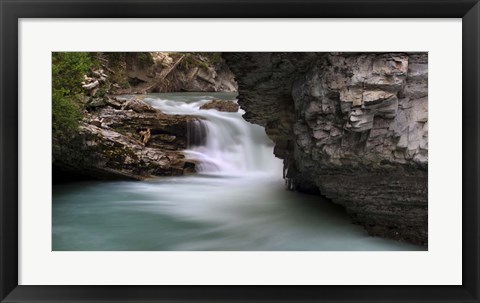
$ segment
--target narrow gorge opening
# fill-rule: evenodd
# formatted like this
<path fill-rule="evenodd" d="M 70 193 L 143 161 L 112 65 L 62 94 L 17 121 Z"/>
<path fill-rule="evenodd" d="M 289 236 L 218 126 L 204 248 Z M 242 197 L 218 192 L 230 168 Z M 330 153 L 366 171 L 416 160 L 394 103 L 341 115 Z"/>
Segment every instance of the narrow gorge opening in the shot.
<path fill-rule="evenodd" d="M 104 180 L 60 184 L 54 185 L 53 206 L 53 250 L 376 250 L 422 250 L 426 247 L 370 236 L 361 226 L 353 224 L 343 208 L 320 196 L 285 190 L 285 179 L 288 187 L 306 192 L 319 191 L 314 172 L 305 171 L 305 167 L 297 167 L 296 141 L 309 139 L 298 135 L 298 114 L 304 110 L 300 107 L 298 84 L 286 85 L 282 78 L 289 72 L 288 55 L 298 61 L 300 55 L 287 53 L 280 63 L 288 65 L 279 69 L 284 75 L 260 65 L 263 74 L 255 70 L 259 66 L 252 66 L 253 82 L 241 53 L 223 54 L 226 62 L 213 55 L 192 59 L 182 67 L 186 54 L 172 55 L 170 63 L 162 52 L 156 73 L 136 67 L 129 72 L 130 88 L 121 88 L 117 80 L 110 84 L 119 86 L 115 97 L 106 93 L 102 99 L 89 92 L 89 102 L 78 132 L 68 144 L 59 144 L 54 166 Z M 305 63 L 298 62 L 291 80 L 299 79 L 310 70 Z M 227 64 L 236 72 L 241 62 L 242 70 L 237 75 L 240 97 Z M 325 129 L 311 130 L 305 128 L 304 133 L 323 139 Z M 204 57 L 222 61 L 210 70 Z M 140 56 L 128 55 L 126 62 L 135 65 Z M 167 87 L 163 79 L 169 79 L 173 91 L 158 93 Z M 337 105 L 327 104 L 324 112 L 328 114 Z M 308 54 L 303 57 L 318 63 L 319 58 Z M 144 181 L 108 181 L 114 179 L 139 179 Z M 341 185 L 342 179 L 332 174 L 332 179 Z M 328 121 L 332 117 L 327 116 L 315 121 Z M 212 88 L 226 90 L 222 92 L 207 91 Z M 107 73 L 99 76 L 106 78 L 113 76 Z M 263 89 L 272 92 L 261 96 Z M 160 55 L 156 53 L 151 56 L 158 60 Z M 192 66 L 196 59 L 202 63 Z"/>

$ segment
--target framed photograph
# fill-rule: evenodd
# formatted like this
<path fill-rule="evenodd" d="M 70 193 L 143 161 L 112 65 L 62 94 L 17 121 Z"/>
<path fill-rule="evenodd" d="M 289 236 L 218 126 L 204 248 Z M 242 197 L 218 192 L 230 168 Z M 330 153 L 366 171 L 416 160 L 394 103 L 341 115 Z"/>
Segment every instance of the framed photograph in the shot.
<path fill-rule="evenodd" d="M 478 146 L 479 114 L 479 1 L 254 1 L 15 1 L 1 0 L 1 159 L 0 302 L 36 302 L 65 301 L 88 302 L 201 302 L 307 301 L 324 302 L 479 302 Z"/>

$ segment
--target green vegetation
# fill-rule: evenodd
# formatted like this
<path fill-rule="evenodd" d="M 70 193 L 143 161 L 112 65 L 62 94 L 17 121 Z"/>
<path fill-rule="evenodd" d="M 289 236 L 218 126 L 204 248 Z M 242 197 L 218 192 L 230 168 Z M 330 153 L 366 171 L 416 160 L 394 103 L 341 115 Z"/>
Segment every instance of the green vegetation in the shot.
<path fill-rule="evenodd" d="M 112 70 L 110 81 L 119 85 L 123 88 L 128 88 L 129 86 L 128 79 L 126 73 L 126 52 L 107 52 L 102 54 L 106 56 L 108 63 L 108 67 Z"/>
<path fill-rule="evenodd" d="M 111 72 L 111 76 L 110 80 L 114 83 L 118 84 L 122 88 L 128 88 L 130 85 L 127 75 L 127 66 L 136 66 L 142 69 L 148 68 L 154 64 L 154 61 L 150 52 L 105 52 L 103 54 L 107 60 L 109 69 Z"/>
<path fill-rule="evenodd" d="M 141 52 L 137 53 L 132 53 L 135 54 L 137 57 L 137 61 L 139 65 L 139 66 L 143 68 L 148 67 L 154 64 L 154 61 L 152 57 L 151 53 L 147 52 Z"/>
<path fill-rule="evenodd" d="M 93 64 L 92 58 L 92 54 L 83 52 L 54 52 L 52 55 L 52 118 L 53 134 L 56 136 L 61 136 L 72 131 L 77 127 L 82 115 L 84 92 L 81 84 L 84 75 L 88 73 Z"/>

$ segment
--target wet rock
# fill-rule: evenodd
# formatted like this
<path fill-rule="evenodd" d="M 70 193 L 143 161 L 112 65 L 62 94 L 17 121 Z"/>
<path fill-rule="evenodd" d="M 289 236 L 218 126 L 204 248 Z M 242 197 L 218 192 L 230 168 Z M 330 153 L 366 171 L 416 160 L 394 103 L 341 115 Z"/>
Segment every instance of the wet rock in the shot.
<path fill-rule="evenodd" d="M 131 99 L 123 103 L 123 109 L 118 109 L 111 106 L 98 107 L 95 111 L 87 113 L 81 124 L 77 133 L 70 138 L 55 139 L 53 149 L 53 166 L 58 171 L 100 179 L 127 179 L 140 180 L 155 176 L 169 176 L 195 172 L 195 164 L 190 160 L 186 159 L 182 151 L 187 147 L 187 128 L 190 122 L 196 118 L 191 116 L 171 115 L 164 114 L 140 100 Z M 118 104 L 122 102 L 111 98 L 108 103 Z M 141 136 L 146 132 L 150 134 L 148 140 Z"/>
<path fill-rule="evenodd" d="M 134 97 L 125 102 L 122 106 L 123 111 L 124 110 L 132 110 L 138 113 L 150 112 L 152 113 L 157 112 L 157 110 L 143 101 L 139 99 Z"/>
<path fill-rule="evenodd" d="M 112 97 L 107 96 L 109 97 L 105 98 L 104 97 L 105 102 L 110 106 L 116 109 L 122 109 L 123 103 L 127 102 L 124 100 L 119 99 Z"/>
<path fill-rule="evenodd" d="M 200 109 L 206 110 L 209 109 L 215 109 L 219 111 L 226 112 L 236 112 L 239 110 L 239 106 L 236 102 L 229 100 L 213 100 L 201 106 Z"/>

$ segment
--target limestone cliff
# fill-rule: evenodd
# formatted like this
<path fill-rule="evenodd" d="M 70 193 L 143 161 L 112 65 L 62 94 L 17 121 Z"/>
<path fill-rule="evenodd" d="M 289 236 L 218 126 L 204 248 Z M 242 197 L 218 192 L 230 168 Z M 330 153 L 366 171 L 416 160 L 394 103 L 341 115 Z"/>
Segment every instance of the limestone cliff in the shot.
<path fill-rule="evenodd" d="M 268 135 L 276 143 L 275 156 L 284 159 L 285 178 L 288 187 L 296 190 L 319 193 L 344 206 L 354 222 L 363 225 L 370 234 L 421 244 L 428 243 L 427 199 L 428 161 L 428 53 L 223 53 L 224 58 L 236 77 L 239 87 L 239 104 L 246 110 L 245 119 L 264 126 Z"/>

